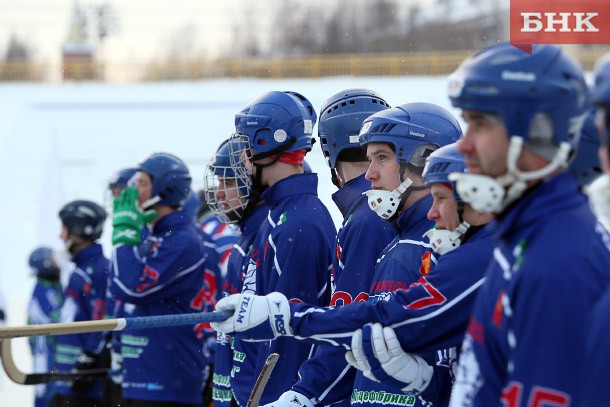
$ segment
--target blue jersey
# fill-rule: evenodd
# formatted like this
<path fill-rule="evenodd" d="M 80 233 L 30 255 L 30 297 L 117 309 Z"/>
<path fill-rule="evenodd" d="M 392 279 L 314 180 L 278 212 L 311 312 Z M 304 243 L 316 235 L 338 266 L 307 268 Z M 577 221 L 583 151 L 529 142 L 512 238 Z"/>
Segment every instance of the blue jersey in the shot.
<path fill-rule="evenodd" d="M 562 173 L 534 187 L 495 221 L 497 244 L 493 253 L 493 259 L 474 307 L 468 331 L 465 336 L 452 398 L 452 406 L 524 405 L 581 406 L 583 388 L 577 377 L 588 368 L 584 364 L 583 350 L 586 342 L 585 330 L 587 317 L 610 282 L 610 237 L 593 216 L 586 200 L 575 182 L 568 173 Z"/>
<path fill-rule="evenodd" d="M 114 296 L 125 303 L 126 316 L 133 317 L 200 312 L 206 310 L 206 299 L 209 294 L 205 279 L 206 273 L 215 274 L 218 266 L 214 252 L 203 245 L 198 232 L 192 221 L 177 211 L 165 216 L 155 223 L 151 232 L 139 246 L 118 245 L 113 248 L 111 272 L 113 276 L 111 289 Z M 169 329 L 165 328 L 131 330 L 121 335 L 121 353 L 123 357 L 123 398 L 130 399 L 162 401 L 196 404 L 201 402 L 202 380 L 206 363 L 202 350 L 202 343 L 198 335 L 198 327 L 180 326 Z"/>
<path fill-rule="evenodd" d="M 610 397 L 607 386 L 610 368 L 610 350 L 608 346 L 610 339 L 610 291 L 608 289 L 591 314 L 590 323 L 584 334 L 587 341 L 583 350 L 585 355 L 584 370 L 581 374 L 581 385 L 583 389 L 583 399 L 581 405 L 585 407 L 607 406 L 610 405 Z"/>
<path fill-rule="evenodd" d="M 228 407 L 233 396 L 232 387 L 247 391 L 256 380 L 257 375 L 255 363 L 256 359 L 251 357 L 244 360 L 237 357 L 234 361 L 234 336 L 218 332 L 216 342 L 217 347 L 214 362 L 213 390 L 212 394 L 215 406 L 220 407 Z M 239 222 L 240 235 L 229 256 L 226 277 L 222 283 L 222 295 L 227 296 L 241 292 L 249 252 L 261 224 L 267 215 L 268 207 L 264 204 L 256 207 L 246 218 Z M 239 345 L 244 354 L 257 355 L 258 344 L 245 342 Z M 242 400 L 249 396 L 249 392 L 242 396 Z"/>
<path fill-rule="evenodd" d="M 236 242 L 238 238 L 237 232 L 233 226 L 222 223 L 216 216 L 210 216 L 201 223 L 200 228 L 204 233 L 211 237 L 212 242 L 219 258 L 219 268 L 222 278 L 224 278 L 227 272 L 227 267 L 229 256 L 232 250 L 233 246 Z"/>
<path fill-rule="evenodd" d="M 370 189 L 370 183 L 362 175 L 347 183 L 331 196 L 344 217 L 341 229 L 337 232 L 336 254 L 333 258 L 333 274 L 335 286 L 330 305 L 346 305 L 356 301 L 368 301 L 368 291 L 371 285 L 378 257 L 382 251 L 398 233 L 395 224 L 384 221 L 368 207 L 367 198 L 361 194 Z M 344 400 L 348 403 L 353 388 L 356 370 L 345 361 L 345 350 L 329 346 L 320 346 L 314 357 L 304 362 L 299 372 L 300 379 L 292 389 L 311 398 L 317 398 L 322 404 L 327 405 Z"/>
<path fill-rule="evenodd" d="M 101 245 L 93 244 L 80 251 L 72 259 L 76 267 L 70 275 L 68 284 L 64 292 L 64 303 L 61 309 L 60 322 L 66 322 L 86 321 L 103 318 L 104 314 L 106 288 L 108 272 L 108 261 L 104 256 Z M 71 371 L 78 356 L 85 351 L 94 352 L 99 344 L 100 333 L 88 333 L 57 336 L 55 363 L 55 369 L 59 371 Z M 101 380 L 96 380 L 96 384 L 93 389 L 87 392 L 72 392 L 70 382 L 57 382 L 58 393 L 66 395 L 75 395 L 90 398 L 101 398 Z"/>
<path fill-rule="evenodd" d="M 38 278 L 30 301 L 28 307 L 28 324 L 40 324 L 57 323 L 60 319 L 60 309 L 63 303 L 63 293 L 60 281 L 53 282 L 42 278 Z M 55 347 L 56 337 L 52 336 L 31 336 L 29 342 L 33 359 L 33 372 L 38 373 L 48 372 L 53 369 L 55 354 Z M 35 391 L 36 401 L 36 405 L 45 406 L 52 397 L 55 391 L 55 383 L 44 384 L 36 385 Z"/>
<path fill-rule="evenodd" d="M 263 198 L 270 208 L 268 215 L 257 237 L 251 261 L 256 267 L 255 284 L 257 294 L 262 295 L 277 291 L 282 293 L 293 302 L 301 302 L 314 305 L 329 305 L 331 290 L 330 280 L 336 232 L 332 219 L 327 209 L 317 196 L 317 174 L 296 174 L 278 181 L 263 193 Z M 275 352 L 281 356 L 269 381 L 275 385 L 266 387 L 261 399 L 262 404 L 277 400 L 284 391 L 289 390 L 297 380 L 298 369 L 302 363 L 313 355 L 314 347 L 300 342 L 293 338 L 283 337 L 270 342 L 264 342 L 259 345 L 257 372 L 261 370 L 268 355 Z M 246 402 L 238 398 L 240 405 Z"/>
<path fill-rule="evenodd" d="M 353 331 L 360 328 L 365 324 L 377 322 L 395 329 L 403 350 L 410 352 L 437 353 L 436 361 L 427 360 L 435 367 L 435 374 L 431 383 L 421 396 L 424 400 L 437 399 L 436 405 L 446 404 L 450 387 L 451 367 L 455 363 L 456 349 L 462 341 L 477 292 L 484 280 L 485 269 L 490 260 L 493 246 L 490 229 L 484 228 L 475 232 L 458 248 L 440 257 L 435 267 L 427 275 L 423 274 L 405 290 L 401 289 L 377 302 L 358 303 L 345 307 L 330 308 L 324 312 L 309 312 L 304 304 L 291 304 L 292 313 L 291 326 L 296 336 L 309 337 L 318 342 L 349 348 Z M 353 401 L 369 404 L 417 405 L 423 401 L 418 397 L 401 394 L 394 389 L 353 392 Z"/>

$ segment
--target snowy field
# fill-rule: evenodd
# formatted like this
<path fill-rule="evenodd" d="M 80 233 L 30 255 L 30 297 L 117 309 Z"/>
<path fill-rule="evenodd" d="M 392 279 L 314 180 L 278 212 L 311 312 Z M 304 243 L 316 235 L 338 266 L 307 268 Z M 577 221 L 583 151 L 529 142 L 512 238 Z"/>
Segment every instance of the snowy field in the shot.
<path fill-rule="evenodd" d="M 299 92 L 308 97 L 318 111 L 327 96 L 350 87 L 363 87 L 376 90 L 393 106 L 411 102 L 432 102 L 452 110 L 447 97 L 445 77 L 406 77 L 402 78 L 350 78 L 275 80 L 221 80 L 187 83 L 128 85 L 117 86 L 93 84 L 41 85 L 0 85 L 0 184 L 3 190 L 0 205 L 2 228 L 0 235 L 0 288 L 6 300 L 9 326 L 25 324 L 27 303 L 35 280 L 30 276 L 27 258 L 32 249 L 42 243 L 61 249 L 59 238 L 60 225 L 57 213 L 62 204 L 72 199 L 88 199 L 103 203 L 108 179 L 118 169 L 134 165 L 154 152 L 171 152 L 185 160 L 191 171 L 194 190 L 202 187 L 205 166 L 221 141 L 229 136 L 234 128 L 234 114 L 259 95 L 270 90 L 290 90 Z M 329 173 L 318 144 L 305 158 L 320 175 L 319 194 L 339 226 L 341 217 L 330 196 L 336 189 L 330 181 Z M 33 405 L 33 387 L 15 385 L 1 371 L 0 376 L 0 406 Z M 24 371 L 31 371 L 31 359 L 26 339 L 18 339 L 13 346 L 17 365 Z M 110 248 L 110 228 L 108 223 L 102 238 L 106 254 Z"/>

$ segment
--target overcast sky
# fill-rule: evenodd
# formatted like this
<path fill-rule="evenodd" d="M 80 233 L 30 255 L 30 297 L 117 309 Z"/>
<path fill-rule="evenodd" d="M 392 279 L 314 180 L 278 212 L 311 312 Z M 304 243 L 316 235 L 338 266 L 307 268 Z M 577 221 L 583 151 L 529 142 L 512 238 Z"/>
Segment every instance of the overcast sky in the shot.
<path fill-rule="evenodd" d="M 35 60 L 41 62 L 60 62 L 61 46 L 67 35 L 73 9 L 76 2 L 83 8 L 108 2 L 114 9 L 118 18 L 118 32 L 107 40 L 101 51 L 103 60 L 107 62 L 144 62 L 167 55 L 169 47 L 182 32 L 190 32 L 197 42 L 194 46 L 196 51 L 201 51 L 210 56 L 216 56 L 223 47 L 230 47 L 235 24 L 253 24 L 267 31 L 274 8 L 283 0 L 0 0 L 0 57 L 4 55 L 11 34 L 14 34 L 33 47 Z M 414 3 L 431 3 L 437 0 L 398 0 L 402 6 Z M 329 5 L 338 0 L 306 0 Z"/>
<path fill-rule="evenodd" d="M 217 52 L 220 45 L 228 43 L 232 30 L 231 20 L 237 18 L 244 19 L 243 4 L 248 4 L 251 9 L 256 4 L 256 13 L 264 15 L 276 0 L 224 0 L 220 1 L 204 0 L 108 0 L 118 15 L 119 31 L 107 41 L 103 52 L 108 60 L 131 61 L 146 61 L 167 51 L 167 43 L 179 33 L 190 26 L 202 40 L 201 47 L 213 54 Z M 75 0 L 0 0 L 0 55 L 4 54 L 11 32 L 34 47 L 36 60 L 58 61 L 62 42 L 66 37 Z M 82 7 L 101 4 L 104 0 L 78 0 Z"/>

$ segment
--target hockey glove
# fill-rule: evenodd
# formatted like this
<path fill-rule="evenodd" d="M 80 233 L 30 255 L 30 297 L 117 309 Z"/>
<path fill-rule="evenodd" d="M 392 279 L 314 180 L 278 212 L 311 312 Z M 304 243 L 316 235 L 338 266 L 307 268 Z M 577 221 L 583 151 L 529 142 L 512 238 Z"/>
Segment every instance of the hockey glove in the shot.
<path fill-rule="evenodd" d="M 374 381 L 381 382 L 410 393 L 419 393 L 425 390 L 431 380 L 434 368 L 418 355 L 410 354 L 403 351 L 393 329 L 389 327 L 382 328 L 381 324 L 366 324 L 362 330 L 356 331 L 352 338 L 351 351 L 347 352 L 346 358 L 349 363 L 359 370 L 363 371 L 364 376 Z"/>
<path fill-rule="evenodd" d="M 257 296 L 252 293 L 235 294 L 220 300 L 216 305 L 215 310 L 219 311 L 230 310 L 235 312 L 231 318 L 221 322 L 211 323 L 212 327 L 218 332 L 229 333 L 235 332 L 239 339 L 250 341 L 258 341 L 271 340 L 283 335 L 292 336 L 293 334 L 289 325 L 290 319 L 290 309 L 288 300 L 283 294 L 276 292 L 263 296 Z"/>
<path fill-rule="evenodd" d="M 285 392 L 281 395 L 277 401 L 261 406 L 262 407 L 315 407 L 316 404 L 321 404 L 315 399 L 311 400 L 305 396 L 300 393 L 290 390 Z"/>
<path fill-rule="evenodd" d="M 120 196 L 114 200 L 113 211 L 113 222 L 112 245 L 120 244 L 139 245 L 141 242 L 141 231 L 144 226 L 155 219 L 158 215 L 156 211 L 152 210 L 143 213 L 137 206 L 138 196 L 138 191 L 134 188 L 127 188 L 122 191 Z"/>
<path fill-rule="evenodd" d="M 99 355 L 93 354 L 95 353 L 85 351 L 78 357 L 76 361 L 74 366 L 73 371 L 77 373 L 81 371 L 96 369 L 98 366 Z M 73 379 L 71 388 L 75 392 L 85 392 L 89 391 L 93 388 L 95 383 L 93 378 L 82 375 L 84 376 L 74 379 Z"/>

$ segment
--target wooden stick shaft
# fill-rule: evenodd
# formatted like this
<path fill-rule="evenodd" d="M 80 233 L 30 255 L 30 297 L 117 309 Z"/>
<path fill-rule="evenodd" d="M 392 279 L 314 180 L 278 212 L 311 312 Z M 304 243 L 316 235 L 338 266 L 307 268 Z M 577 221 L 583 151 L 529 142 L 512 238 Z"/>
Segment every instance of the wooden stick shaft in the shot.
<path fill-rule="evenodd" d="M 224 321 L 232 315 L 232 312 L 224 311 L 219 312 L 197 313 L 166 315 L 145 317 L 123 318 L 92 321 L 84 321 L 64 323 L 43 324 L 11 327 L 0 327 L 0 339 L 5 338 L 9 338 L 85 333 L 90 332 L 119 331 L 133 329 L 139 329 L 154 328 L 187 325 L 194 325 L 200 323 Z"/>

